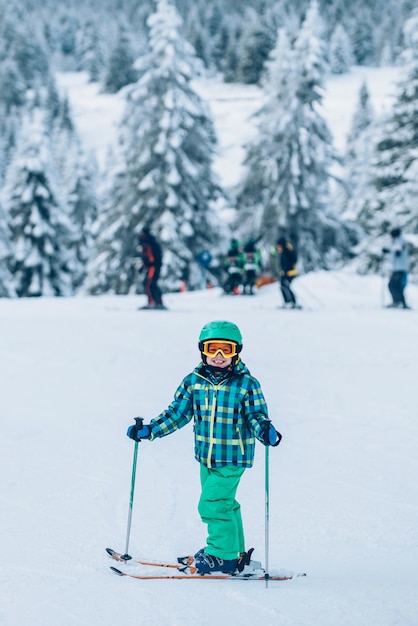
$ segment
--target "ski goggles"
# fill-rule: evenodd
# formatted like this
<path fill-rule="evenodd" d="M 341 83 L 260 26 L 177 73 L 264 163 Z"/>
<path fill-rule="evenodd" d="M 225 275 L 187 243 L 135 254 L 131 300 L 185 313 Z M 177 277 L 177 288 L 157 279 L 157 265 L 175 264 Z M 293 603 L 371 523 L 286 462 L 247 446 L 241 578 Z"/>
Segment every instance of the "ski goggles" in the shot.
<path fill-rule="evenodd" d="M 201 351 L 205 356 L 210 357 L 214 357 L 219 351 L 224 358 L 228 358 L 238 355 L 237 346 L 235 342 L 224 340 L 215 341 L 213 340 L 203 341 L 203 347 Z"/>

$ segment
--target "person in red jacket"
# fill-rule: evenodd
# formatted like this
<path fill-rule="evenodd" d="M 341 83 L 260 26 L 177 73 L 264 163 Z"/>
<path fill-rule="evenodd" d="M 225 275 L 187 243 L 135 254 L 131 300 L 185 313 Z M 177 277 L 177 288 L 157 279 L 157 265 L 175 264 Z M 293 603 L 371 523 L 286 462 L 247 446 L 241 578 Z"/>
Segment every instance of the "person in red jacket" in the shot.
<path fill-rule="evenodd" d="M 141 270 L 145 270 L 145 276 L 143 284 L 148 300 L 148 304 L 142 307 L 146 309 L 165 309 L 164 305 L 162 301 L 162 292 L 158 285 L 158 281 L 161 269 L 162 261 L 162 250 L 159 243 L 148 227 L 144 227 L 140 234 L 141 253 L 142 263 Z"/>

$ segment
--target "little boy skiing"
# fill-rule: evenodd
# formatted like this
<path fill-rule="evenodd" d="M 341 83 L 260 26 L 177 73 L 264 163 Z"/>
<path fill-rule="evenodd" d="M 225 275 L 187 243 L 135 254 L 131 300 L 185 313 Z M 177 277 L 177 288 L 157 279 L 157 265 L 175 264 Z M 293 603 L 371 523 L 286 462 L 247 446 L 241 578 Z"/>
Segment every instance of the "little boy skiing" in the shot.
<path fill-rule="evenodd" d="M 243 527 L 239 503 L 235 498 L 241 477 L 246 468 L 253 466 L 256 438 L 265 445 L 277 446 L 282 438 L 269 420 L 267 406 L 259 383 L 241 360 L 242 338 L 239 328 L 232 322 L 222 320 L 209 322 L 202 328 L 199 338 L 199 345 L 202 361 L 193 371 L 185 377 L 175 393 L 174 400 L 164 412 L 141 428 L 134 424 L 128 428 L 127 435 L 135 441 L 163 437 L 186 425 L 194 418 L 195 457 L 200 464 L 201 493 L 198 508 L 202 520 L 208 527 L 207 547 L 201 549 L 194 555 L 197 571 L 202 574 L 214 572 L 234 573 L 237 569 L 241 572 L 248 558 L 245 548 Z"/>

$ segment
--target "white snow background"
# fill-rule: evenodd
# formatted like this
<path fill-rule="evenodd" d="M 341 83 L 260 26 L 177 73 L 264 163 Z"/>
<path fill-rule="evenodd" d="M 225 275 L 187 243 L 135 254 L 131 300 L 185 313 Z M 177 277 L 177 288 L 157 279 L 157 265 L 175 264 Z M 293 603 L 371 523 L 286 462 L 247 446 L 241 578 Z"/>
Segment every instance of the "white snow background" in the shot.
<path fill-rule="evenodd" d="M 218 289 L 165 296 L 170 312 L 137 311 L 145 301 L 144 296 L 0 300 L 1 384 L 0 468 L 2 479 L 1 497 L 0 624 L 6 626 L 176 626 L 211 626 L 220 624 L 302 626 L 416 626 L 418 622 L 418 508 L 417 495 L 418 461 L 417 361 L 418 349 L 418 287 L 409 285 L 406 296 L 415 310 L 384 310 L 381 305 L 389 302 L 385 276 L 362 277 L 344 271 L 314 273 L 298 278 L 294 287 L 305 310 L 283 311 L 277 285 L 262 287 L 254 298 L 222 297 Z M 280 447 L 270 450 L 270 568 L 306 572 L 308 576 L 284 582 L 220 581 L 142 581 L 117 577 L 110 571 L 107 545 L 124 552 L 134 445 L 124 434 L 136 415 L 151 419 L 168 405 L 180 380 L 198 363 L 197 336 L 204 322 L 223 317 L 240 325 L 244 339 L 243 360 L 262 385 L 274 423 L 284 436 Z M 177 555 L 192 553 L 204 545 L 206 533 L 196 510 L 199 493 L 198 465 L 193 457 L 192 424 L 169 437 L 139 446 L 130 553 L 150 559 L 174 560 Z M 200 89 L 210 98 L 221 145 L 217 166 L 225 181 L 234 184 L 239 176 L 242 144 L 254 132 L 248 118 L 260 99 L 256 89 L 205 82 Z M 81 134 L 103 165 L 105 151 L 116 135 L 115 122 L 122 110 L 120 96 L 103 96 L 80 75 L 62 75 Z M 324 107 L 337 144 L 341 146 L 365 74 L 373 103 L 381 111 L 390 101 L 394 70 L 356 70 L 348 76 L 330 79 Z M 255 558 L 264 561 L 264 447 L 258 444 L 255 466 L 244 474 L 238 494 L 242 507 L 248 547 L 255 547 Z"/>

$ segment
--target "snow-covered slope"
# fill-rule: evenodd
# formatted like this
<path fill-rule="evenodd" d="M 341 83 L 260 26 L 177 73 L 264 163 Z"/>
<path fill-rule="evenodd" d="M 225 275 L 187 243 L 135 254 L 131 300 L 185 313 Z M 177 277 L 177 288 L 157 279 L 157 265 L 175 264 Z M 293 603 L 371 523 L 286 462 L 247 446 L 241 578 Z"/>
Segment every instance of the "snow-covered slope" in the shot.
<path fill-rule="evenodd" d="M 234 84 L 225 84 L 214 78 L 197 80 L 194 87 L 208 103 L 213 113 L 219 145 L 218 153 L 214 166 L 225 188 L 234 187 L 239 181 L 242 174 L 242 163 L 245 153 L 244 145 L 254 137 L 256 120 L 253 116 L 262 103 L 262 93 L 258 87 Z M 105 168 L 108 148 L 114 145 L 117 140 L 117 125 L 124 109 L 124 92 L 114 95 L 100 93 L 97 84 L 88 82 L 87 74 L 66 72 L 57 76 L 60 87 L 68 96 L 75 120 L 86 149 L 94 153 L 103 172 Z M 361 85 L 365 81 L 369 89 L 371 104 L 378 115 L 389 109 L 393 97 L 395 84 L 400 72 L 399 68 L 377 68 L 355 67 L 350 74 L 339 76 L 329 76 L 324 97 L 324 112 L 333 135 L 336 149 L 343 152 L 347 134 L 350 128 L 352 115 L 357 104 Z"/>
<path fill-rule="evenodd" d="M 262 288 L 255 297 L 222 297 L 217 290 L 167 295 L 170 312 L 139 312 L 142 296 L 25 300 L 0 300 L 2 408 L 0 449 L 2 558 L 0 572 L 0 624 L 6 626 L 165 625 L 262 624 L 288 626 L 411 626 L 418 623 L 416 563 L 418 559 L 416 478 L 418 474 L 416 395 L 418 336 L 416 311 L 382 310 L 382 278 L 320 273 L 300 277 L 294 284 L 305 311 L 278 310 L 280 300 L 276 284 Z M 119 578 L 111 573 L 105 546 L 124 550 L 134 444 L 124 434 L 135 415 L 151 418 L 167 406 L 179 381 L 198 362 L 197 335 L 205 321 L 223 317 L 238 322 L 244 335 L 243 358 L 264 388 L 273 421 L 283 434 L 282 445 L 270 451 L 270 567 L 306 571 L 308 577 L 284 583 L 254 583 L 230 581 L 138 581 Z M 196 510 L 199 493 L 198 466 L 193 457 L 192 429 L 190 425 L 168 438 L 140 443 L 130 551 L 144 557 L 167 559 L 201 548 L 205 542 L 205 531 Z M 245 473 L 239 490 L 248 546 L 255 546 L 257 559 L 264 560 L 264 448 L 258 445 L 255 467 Z M 408 287 L 409 300 L 418 308 L 418 288 Z"/>
<path fill-rule="evenodd" d="M 418 341 L 417 311 L 384 310 L 381 305 L 389 301 L 385 278 L 337 272 L 310 274 L 294 282 L 304 311 L 282 311 L 277 285 L 263 287 L 254 298 L 223 298 L 218 290 L 166 295 L 169 312 L 138 312 L 143 296 L 24 300 L 0 300 L 1 390 L 0 444 L 2 557 L 0 571 L 0 626 L 113 626 L 120 623 L 130 626 L 212 626 L 218 624 L 301 626 L 415 626 L 418 622 L 416 563 L 418 559 L 416 478 L 418 474 L 416 393 Z M 285 583 L 250 583 L 238 581 L 138 581 L 119 578 L 110 572 L 105 546 L 124 550 L 134 444 L 124 434 L 136 414 L 150 419 L 167 406 L 180 379 L 198 363 L 197 336 L 205 321 L 224 317 L 240 324 L 244 337 L 243 359 L 262 383 L 273 421 L 284 437 L 280 447 L 270 451 L 270 567 L 306 571 L 309 576 Z M 191 425 L 161 441 L 140 443 L 130 551 L 148 558 L 170 559 L 198 549 L 205 544 L 205 530 L 195 509 L 199 495 L 198 466 L 194 460 Z M 254 131 L 249 118 L 261 98 L 258 89 L 216 85 L 210 81 L 199 86 L 210 96 L 220 140 L 217 168 L 225 185 L 235 185 L 241 173 L 242 146 Z M 61 85 L 66 88 L 86 147 L 94 151 L 103 169 L 108 146 L 115 143 L 123 102 L 120 96 L 102 96 L 82 75 L 67 74 L 60 77 Z M 255 557 L 264 561 L 264 449 L 258 445 L 255 467 L 244 474 L 240 490 L 248 547 L 255 546 Z M 342 144 L 349 122 L 348 107 L 353 108 L 363 76 L 359 69 L 348 77 L 332 79 L 324 105 L 338 146 Z M 374 107 L 384 107 L 390 97 L 393 75 L 380 71 L 365 70 Z M 409 286 L 406 294 L 411 304 L 418 309 L 418 288 Z"/>

